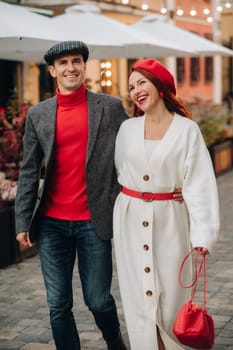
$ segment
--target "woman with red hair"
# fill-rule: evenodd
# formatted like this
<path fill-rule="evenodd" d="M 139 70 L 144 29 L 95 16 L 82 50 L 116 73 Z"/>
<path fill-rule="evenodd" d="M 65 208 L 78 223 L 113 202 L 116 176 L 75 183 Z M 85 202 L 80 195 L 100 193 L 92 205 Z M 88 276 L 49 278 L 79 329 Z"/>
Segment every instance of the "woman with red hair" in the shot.
<path fill-rule="evenodd" d="M 218 196 L 215 175 L 209 154 L 198 126 L 191 118 L 191 112 L 176 95 L 176 89 L 173 76 L 157 59 L 138 60 L 132 68 L 129 78 L 129 91 L 134 107 L 134 117 L 127 120 L 121 126 L 116 139 L 115 160 L 121 191 L 115 203 L 114 214 L 114 240 L 119 282 L 125 317 L 131 346 L 131 350 L 179 350 L 183 348 L 172 333 L 173 322 L 180 307 L 188 300 L 190 291 L 179 286 L 178 279 L 178 272 L 181 261 L 191 248 L 202 247 L 202 254 L 209 254 L 217 238 L 219 229 L 219 219 Z M 182 187 L 184 202 L 180 203 L 174 200 L 174 187 Z M 191 264 L 184 271 L 183 280 L 188 283 L 192 279 Z"/>

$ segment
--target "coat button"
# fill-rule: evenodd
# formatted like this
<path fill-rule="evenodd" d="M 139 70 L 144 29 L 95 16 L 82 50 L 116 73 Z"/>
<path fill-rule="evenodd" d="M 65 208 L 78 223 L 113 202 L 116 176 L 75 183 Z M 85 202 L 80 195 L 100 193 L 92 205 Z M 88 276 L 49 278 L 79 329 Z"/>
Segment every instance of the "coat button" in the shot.
<path fill-rule="evenodd" d="M 144 227 L 145 227 L 149 226 L 149 222 L 147 221 L 143 221 L 143 223 L 142 223 Z"/>
<path fill-rule="evenodd" d="M 144 181 L 148 181 L 149 179 L 149 175 L 144 175 L 143 178 Z"/>
<path fill-rule="evenodd" d="M 147 273 L 151 272 L 150 271 L 150 268 L 149 267 L 145 267 L 144 271 Z"/>
<path fill-rule="evenodd" d="M 148 290 L 146 293 L 147 296 L 152 296 L 153 292 L 152 294 L 152 291 Z"/>
<path fill-rule="evenodd" d="M 145 244 L 143 247 L 143 249 L 147 251 L 148 249 L 149 251 L 149 246 Z"/>

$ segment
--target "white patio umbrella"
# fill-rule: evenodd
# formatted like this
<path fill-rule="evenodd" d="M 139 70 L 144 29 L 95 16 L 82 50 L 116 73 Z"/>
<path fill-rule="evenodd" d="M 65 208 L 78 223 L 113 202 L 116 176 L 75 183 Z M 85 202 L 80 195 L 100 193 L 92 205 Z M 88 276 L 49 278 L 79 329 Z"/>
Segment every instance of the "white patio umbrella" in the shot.
<path fill-rule="evenodd" d="M 148 57 L 165 57 L 169 55 L 179 56 L 190 55 L 193 50 L 187 50 L 183 48 L 178 44 L 173 44 L 172 40 L 164 39 L 160 37 L 154 37 L 139 30 L 134 29 L 127 25 L 115 20 L 102 15 L 98 7 L 91 5 L 74 5 L 66 9 L 65 14 L 55 16 L 52 20 L 55 28 L 59 33 L 62 28 L 63 35 L 68 40 L 82 40 L 90 47 L 90 58 L 102 59 L 107 58 L 116 58 L 123 57 L 127 58 Z M 101 49 L 101 44 L 106 46 L 105 50 Z"/>
<path fill-rule="evenodd" d="M 50 47 L 58 42 L 55 32 L 51 24 L 51 19 L 45 16 L 34 13 L 21 6 L 11 4 L 0 1 L 0 59 L 17 60 L 21 61 L 30 60 L 41 61 L 43 57 L 43 53 Z"/>
<path fill-rule="evenodd" d="M 59 25 L 54 25 L 51 18 L 32 12 L 28 9 L 21 6 L 10 4 L 0 1 L 0 59 L 24 61 L 28 61 L 43 62 L 43 56 L 46 50 L 60 41 L 72 39 L 77 40 L 79 36 L 76 34 L 71 37 L 63 27 Z M 96 57 L 104 58 L 104 57 L 109 55 L 109 50 L 114 53 L 115 49 L 117 53 L 122 47 L 121 42 L 113 43 L 109 40 L 96 40 L 91 38 L 87 43 L 91 53 Z"/>
<path fill-rule="evenodd" d="M 43 62 L 43 56 L 45 51 L 53 45 L 62 40 L 82 40 L 86 42 L 90 50 L 90 58 L 102 59 L 114 57 L 130 57 L 134 58 L 142 56 L 154 56 L 163 57 L 172 54 L 182 56 L 189 53 L 180 47 L 176 46 L 169 42 L 165 42 L 160 39 L 155 39 L 139 31 L 134 30 L 120 22 L 112 20 L 100 14 L 99 8 L 95 6 L 81 5 L 77 5 L 67 9 L 66 13 L 53 19 L 35 13 L 24 7 L 11 4 L 0 1 L 0 59 Z"/>
<path fill-rule="evenodd" d="M 185 49 L 194 50 L 198 56 L 205 55 L 228 55 L 233 56 L 233 50 L 228 49 L 223 46 L 206 39 L 174 25 L 166 22 L 161 16 L 154 14 L 143 17 L 140 21 L 130 25 L 132 28 L 141 30 L 154 36 L 161 35 L 163 39 L 167 39 L 171 40 L 175 44 L 179 44 Z"/>

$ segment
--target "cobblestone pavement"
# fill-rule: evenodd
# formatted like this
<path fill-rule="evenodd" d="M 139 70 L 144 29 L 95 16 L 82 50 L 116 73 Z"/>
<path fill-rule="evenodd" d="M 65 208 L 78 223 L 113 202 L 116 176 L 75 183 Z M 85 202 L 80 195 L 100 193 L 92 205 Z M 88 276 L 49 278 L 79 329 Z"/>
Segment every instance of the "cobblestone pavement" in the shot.
<path fill-rule="evenodd" d="M 21 262 L 0 270 L 0 350 L 54 350 L 49 321 L 44 288 L 37 255 Z M 216 337 L 213 350 L 233 350 L 233 235 L 233 170 L 217 178 L 220 195 L 221 225 L 221 236 L 212 255 L 207 258 L 207 309 L 214 317 Z M 83 303 L 81 289 L 76 269 L 74 281 L 74 311 L 80 334 L 82 349 L 102 350 L 106 349 L 105 344 L 93 321 L 92 316 Z M 123 336 L 128 345 L 128 340 L 119 293 L 116 272 L 114 266 L 113 285 L 112 292 L 117 302 Z M 197 299 L 203 295 L 198 291 Z"/>

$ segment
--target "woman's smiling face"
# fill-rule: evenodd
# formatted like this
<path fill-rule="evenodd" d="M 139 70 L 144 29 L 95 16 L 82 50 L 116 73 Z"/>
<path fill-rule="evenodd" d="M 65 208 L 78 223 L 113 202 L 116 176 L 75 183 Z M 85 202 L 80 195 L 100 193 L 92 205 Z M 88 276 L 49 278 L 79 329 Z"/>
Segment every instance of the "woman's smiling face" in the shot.
<path fill-rule="evenodd" d="M 153 84 L 151 81 L 146 78 L 140 73 L 136 71 L 133 71 L 130 76 L 129 79 L 129 89 L 130 97 L 137 107 L 144 112 L 147 112 L 156 107 L 159 101 L 161 101 L 158 90 L 157 89 Z"/>

